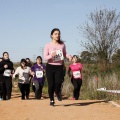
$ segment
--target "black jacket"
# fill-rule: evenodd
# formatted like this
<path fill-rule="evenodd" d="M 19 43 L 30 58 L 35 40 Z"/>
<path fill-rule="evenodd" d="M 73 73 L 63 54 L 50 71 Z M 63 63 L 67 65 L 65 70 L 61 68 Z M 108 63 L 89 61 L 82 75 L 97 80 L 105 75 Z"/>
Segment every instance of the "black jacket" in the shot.
<path fill-rule="evenodd" d="M 7 76 L 3 76 L 5 70 L 7 69 L 11 70 L 12 72 L 14 70 L 13 65 L 13 64 L 9 59 L 7 60 L 3 59 L 0 63 L 0 76 L 4 77 L 3 78 Z M 5 69 L 4 66 L 4 65 L 8 65 L 8 68 Z"/>

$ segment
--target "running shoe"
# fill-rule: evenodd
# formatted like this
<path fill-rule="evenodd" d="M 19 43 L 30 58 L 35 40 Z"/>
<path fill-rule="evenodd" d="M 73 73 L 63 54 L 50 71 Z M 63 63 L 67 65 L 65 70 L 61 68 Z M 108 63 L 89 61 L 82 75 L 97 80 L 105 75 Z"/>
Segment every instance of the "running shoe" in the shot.
<path fill-rule="evenodd" d="M 54 101 L 50 101 L 50 106 L 54 106 L 55 102 Z"/>

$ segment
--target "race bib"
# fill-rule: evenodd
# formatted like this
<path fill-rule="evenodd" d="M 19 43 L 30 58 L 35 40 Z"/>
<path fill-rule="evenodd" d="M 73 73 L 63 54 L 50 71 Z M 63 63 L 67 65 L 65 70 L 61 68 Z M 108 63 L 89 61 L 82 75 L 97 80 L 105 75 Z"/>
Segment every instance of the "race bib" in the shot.
<path fill-rule="evenodd" d="M 76 78 L 80 78 L 81 74 L 80 71 L 74 71 L 73 73 L 73 77 Z"/>
<path fill-rule="evenodd" d="M 52 60 L 54 61 L 52 62 L 63 60 L 64 59 L 62 50 L 56 50 L 55 53 L 56 51 L 56 56 L 54 56 Z"/>
<path fill-rule="evenodd" d="M 38 78 L 42 78 L 43 76 L 43 71 L 36 71 L 36 77 Z"/>
<path fill-rule="evenodd" d="M 9 77 L 10 77 L 11 73 L 11 70 L 7 69 L 5 70 L 3 75 Z"/>

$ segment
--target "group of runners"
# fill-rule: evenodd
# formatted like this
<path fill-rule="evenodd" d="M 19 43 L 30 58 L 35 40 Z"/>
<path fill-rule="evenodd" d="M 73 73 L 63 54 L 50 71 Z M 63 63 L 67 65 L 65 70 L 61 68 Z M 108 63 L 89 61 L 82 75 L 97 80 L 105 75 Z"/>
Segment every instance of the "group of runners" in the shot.
<path fill-rule="evenodd" d="M 14 70 L 13 64 L 10 60 L 8 52 L 4 52 L 2 58 L 0 58 L 0 100 L 9 100 L 11 99 L 12 85 L 12 79 L 18 77 L 18 86 L 20 90 L 21 94 L 21 98 L 22 100 L 29 99 L 30 89 L 30 83 L 32 83 L 32 87 L 34 92 L 35 92 L 35 99 L 41 99 L 42 93 L 42 89 L 44 85 L 45 77 L 46 76 L 48 84 L 48 92 L 50 100 L 50 106 L 54 106 L 55 102 L 54 95 L 55 93 L 57 98 L 60 101 L 62 101 L 61 91 L 61 87 L 64 80 L 65 72 L 64 58 L 66 58 L 70 61 L 73 62 L 69 65 L 68 72 L 67 72 L 69 76 L 74 87 L 73 96 L 73 100 L 77 100 L 79 99 L 81 84 L 82 86 L 82 74 L 83 68 L 82 64 L 78 62 L 78 58 L 76 54 L 72 56 L 66 53 L 66 47 L 63 40 L 62 42 L 61 38 L 61 34 L 59 29 L 58 28 L 54 28 L 51 32 L 50 37 L 51 35 L 51 42 L 47 43 L 44 48 L 44 59 L 48 61 L 47 62 L 46 65 L 42 63 L 42 58 L 41 56 L 37 56 L 36 61 L 37 62 L 32 65 L 29 58 L 23 59 L 21 59 L 20 64 L 20 66 L 15 69 Z"/>

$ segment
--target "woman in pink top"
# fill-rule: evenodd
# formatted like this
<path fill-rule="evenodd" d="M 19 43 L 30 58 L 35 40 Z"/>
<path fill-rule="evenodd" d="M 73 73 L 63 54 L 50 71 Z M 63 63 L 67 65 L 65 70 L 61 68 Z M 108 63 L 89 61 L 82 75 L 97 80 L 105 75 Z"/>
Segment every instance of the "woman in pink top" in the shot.
<path fill-rule="evenodd" d="M 74 87 L 73 96 L 73 100 L 78 100 L 79 99 L 81 84 L 82 86 L 82 74 L 81 73 L 83 69 L 83 67 L 81 63 L 78 63 L 78 58 L 75 54 L 72 59 L 73 63 L 69 66 L 68 73 L 69 77 L 71 77 L 71 81 Z M 72 72 L 72 76 L 71 74 Z"/>
<path fill-rule="evenodd" d="M 60 30 L 56 28 L 51 31 L 51 35 L 52 41 L 47 44 L 46 45 L 44 49 L 44 59 L 47 60 L 46 70 L 46 74 L 48 82 L 48 91 L 50 99 L 50 105 L 53 106 L 54 106 L 54 92 L 55 92 L 57 97 L 60 102 L 62 99 L 59 93 L 60 93 L 61 86 L 63 77 L 63 61 L 66 56 L 70 61 L 72 59 L 71 56 L 66 53 L 66 48 L 64 42 L 60 40 Z"/>

